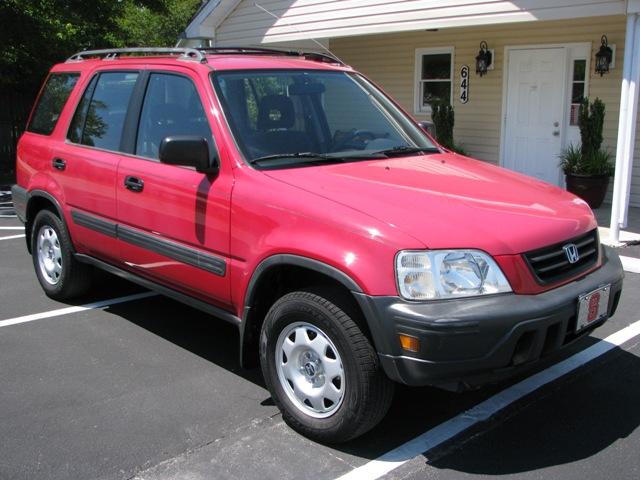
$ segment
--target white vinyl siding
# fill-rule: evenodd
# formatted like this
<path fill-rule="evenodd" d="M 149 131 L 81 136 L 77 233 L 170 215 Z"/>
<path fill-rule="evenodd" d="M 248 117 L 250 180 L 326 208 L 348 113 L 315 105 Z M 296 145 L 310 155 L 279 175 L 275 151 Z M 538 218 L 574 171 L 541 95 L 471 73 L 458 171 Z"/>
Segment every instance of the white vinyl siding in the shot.
<path fill-rule="evenodd" d="M 224 19 L 221 24 L 215 26 L 216 42 L 220 45 L 244 45 L 301 40 L 311 38 L 330 38 L 417 30 L 552 20 L 582 17 L 598 17 L 625 13 L 626 4 L 625 0 L 529 0 L 507 1 L 467 0 L 461 1 L 439 0 L 340 0 L 262 0 L 257 3 L 277 16 L 279 20 L 256 7 L 254 0 L 242 0 Z"/>
<path fill-rule="evenodd" d="M 377 83 L 409 112 L 415 113 L 415 49 L 454 47 L 453 105 L 455 112 L 455 138 L 465 149 L 470 156 L 498 164 L 502 123 L 504 55 L 506 46 L 578 43 L 591 42 L 589 70 L 587 74 L 588 94 L 591 99 L 598 97 L 605 101 L 604 145 L 615 157 L 625 31 L 625 16 L 619 15 L 591 19 L 585 18 L 568 21 L 536 22 L 488 27 L 475 27 L 448 29 L 432 32 L 420 31 L 403 33 L 331 39 L 331 48 L 338 56 Z M 610 43 L 616 44 L 616 68 L 602 78 L 593 72 L 593 59 L 603 32 L 607 34 Z M 482 78 L 475 74 L 475 59 L 482 39 L 495 51 L 494 64 L 496 68 Z M 640 130 L 639 126 L 632 182 L 631 203 L 640 207 Z M 468 64 L 471 70 L 468 103 L 462 105 L 458 100 L 460 67 Z M 415 114 L 418 119 L 428 118 L 428 114 Z"/>

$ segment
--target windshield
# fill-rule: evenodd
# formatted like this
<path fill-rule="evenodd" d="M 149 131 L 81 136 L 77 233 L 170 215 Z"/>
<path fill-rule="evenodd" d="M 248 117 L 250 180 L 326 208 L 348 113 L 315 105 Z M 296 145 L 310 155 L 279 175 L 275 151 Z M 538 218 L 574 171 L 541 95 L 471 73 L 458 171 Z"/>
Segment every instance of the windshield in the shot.
<path fill-rule="evenodd" d="M 329 162 L 341 162 L 413 154 L 421 152 L 432 153 L 439 151 L 422 130 L 379 91 L 361 76 L 344 72 L 304 70 L 252 71 L 219 72 L 212 74 L 212 80 L 237 143 L 248 162 L 259 168 L 283 168 Z"/>

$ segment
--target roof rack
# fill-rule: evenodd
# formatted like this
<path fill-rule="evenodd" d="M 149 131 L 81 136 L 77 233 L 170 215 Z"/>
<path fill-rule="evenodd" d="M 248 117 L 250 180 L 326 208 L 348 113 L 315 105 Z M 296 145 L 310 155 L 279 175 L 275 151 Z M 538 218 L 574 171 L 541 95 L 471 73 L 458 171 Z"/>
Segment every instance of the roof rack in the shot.
<path fill-rule="evenodd" d="M 300 57 L 315 61 L 330 63 L 335 63 L 340 65 L 344 65 L 344 62 L 332 55 L 325 53 L 275 49 L 259 47 L 198 47 L 197 49 L 202 52 L 214 54 L 246 54 L 269 55 L 276 55 Z"/>
<path fill-rule="evenodd" d="M 199 49 L 189 48 L 167 48 L 142 47 L 138 48 L 121 48 L 83 51 L 75 54 L 68 58 L 67 62 L 83 61 L 88 57 L 101 57 L 105 60 L 115 59 L 122 54 L 135 55 L 180 54 L 180 59 L 196 61 L 203 63 L 207 63 L 206 56 Z"/>

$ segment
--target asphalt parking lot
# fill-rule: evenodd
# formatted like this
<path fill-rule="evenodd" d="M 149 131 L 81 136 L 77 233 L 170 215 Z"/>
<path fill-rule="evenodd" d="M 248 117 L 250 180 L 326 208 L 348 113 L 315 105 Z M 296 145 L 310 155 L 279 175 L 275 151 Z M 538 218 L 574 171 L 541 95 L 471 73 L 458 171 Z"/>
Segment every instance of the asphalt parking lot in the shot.
<path fill-rule="evenodd" d="M 640 318 L 640 274 L 628 273 L 618 313 L 610 321 L 537 370 L 560 377 L 527 391 L 535 372 L 509 382 L 465 394 L 449 393 L 429 388 L 398 388 L 390 413 L 378 427 L 362 438 L 337 448 L 316 444 L 291 431 L 283 422 L 268 393 L 257 370 L 242 371 L 238 364 L 237 333 L 232 326 L 171 300 L 151 294 L 116 278 L 105 276 L 91 295 L 79 300 L 75 306 L 48 300 L 37 283 L 17 219 L 0 217 L 0 479 L 298 479 L 375 478 L 380 472 L 388 472 L 384 478 L 443 479 L 503 477 L 533 479 L 640 478 L 640 329 L 634 327 Z M 469 427 L 457 434 L 451 428 L 462 423 Z M 558 375 L 558 365 L 569 365 L 566 374 Z M 99 303 L 124 296 L 127 301 Z"/>

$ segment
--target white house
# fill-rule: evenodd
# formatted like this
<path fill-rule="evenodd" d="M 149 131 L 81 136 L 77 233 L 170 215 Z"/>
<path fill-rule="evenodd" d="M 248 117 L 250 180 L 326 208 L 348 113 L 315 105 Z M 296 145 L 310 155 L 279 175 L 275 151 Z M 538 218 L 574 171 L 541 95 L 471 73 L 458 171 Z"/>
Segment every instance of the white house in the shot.
<path fill-rule="evenodd" d="M 283 46 L 318 49 L 317 41 L 330 48 L 334 54 L 379 84 L 419 120 L 429 118 L 429 101 L 433 96 L 450 99 L 456 114 L 455 137 L 469 155 L 561 185 L 564 177 L 557 164 L 560 150 L 580 141 L 575 118 L 577 99 L 583 96 L 602 99 L 607 107 L 604 129 L 605 147 L 616 155 L 616 174 L 613 182 L 611 236 L 617 241 L 619 229 L 625 227 L 629 205 L 640 206 L 640 154 L 637 116 L 640 78 L 640 0 L 466 0 L 462 1 L 444 0 L 210 0 L 204 3 L 185 31 L 186 38 L 207 38 L 211 46 Z M 615 53 L 610 72 L 601 76 L 595 72 L 595 55 L 600 47 L 603 34 Z M 475 74 L 475 65 L 481 42 L 485 42 L 493 55 L 490 69 L 483 77 Z M 471 71 L 467 88 L 461 88 L 460 70 L 466 65 Z"/>

